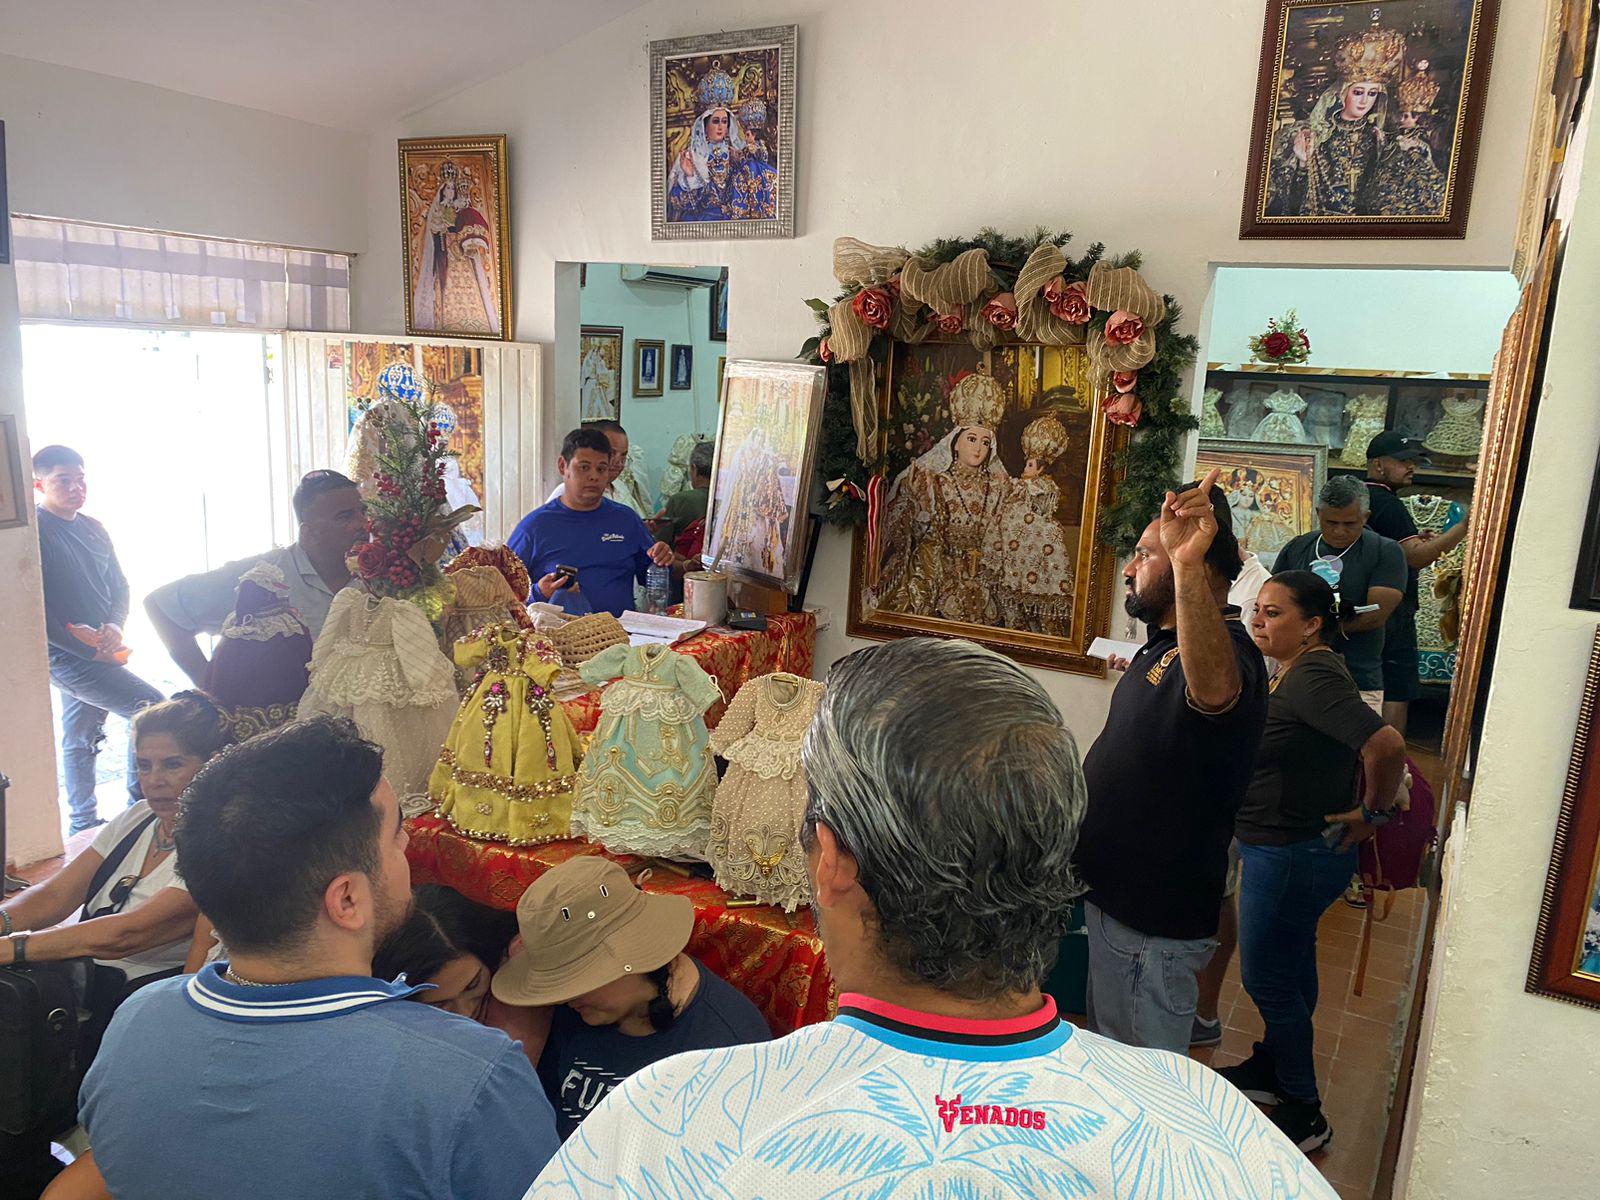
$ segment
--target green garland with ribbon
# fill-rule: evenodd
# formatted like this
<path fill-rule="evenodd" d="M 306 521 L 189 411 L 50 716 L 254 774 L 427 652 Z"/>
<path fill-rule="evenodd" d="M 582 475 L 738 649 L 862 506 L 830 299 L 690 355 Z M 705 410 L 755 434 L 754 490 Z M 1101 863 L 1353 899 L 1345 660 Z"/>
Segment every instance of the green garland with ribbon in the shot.
<path fill-rule="evenodd" d="M 1094 243 L 1075 261 L 1064 253 L 1071 235 L 1040 228 L 1030 237 L 1011 237 L 987 227 L 974 237 L 939 239 L 913 253 L 842 238 L 834 245 L 835 274 L 844 286 L 833 301 L 807 300 L 822 329 L 802 346 L 799 358 L 829 367 L 816 470 L 826 487 L 820 518 L 846 528 L 866 522 L 868 484 L 884 467 L 876 457 L 876 379 L 895 341 L 964 336 L 982 350 L 1007 343 L 1087 346 L 1108 420 L 1134 428 L 1134 436 L 1112 463 L 1120 478 L 1114 500 L 1101 514 L 1098 537 L 1119 554 L 1129 553 L 1168 490 L 1177 485 L 1184 435 L 1199 424 L 1181 398 L 1182 381 L 1199 352 L 1197 339 L 1177 331 L 1181 310 L 1172 297 L 1158 296 L 1139 279 L 1140 256 L 1133 252 L 1107 261 L 1103 244 Z M 1112 317 L 1143 330 L 1132 345 L 1113 342 L 1105 331 Z"/>

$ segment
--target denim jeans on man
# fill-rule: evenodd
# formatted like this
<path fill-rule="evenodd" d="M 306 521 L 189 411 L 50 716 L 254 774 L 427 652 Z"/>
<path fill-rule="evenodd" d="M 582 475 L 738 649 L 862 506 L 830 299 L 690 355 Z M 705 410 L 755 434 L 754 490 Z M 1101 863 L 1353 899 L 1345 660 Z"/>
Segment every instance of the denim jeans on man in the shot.
<path fill-rule="evenodd" d="M 1342 893 L 1359 867 L 1356 850 L 1333 851 L 1319 837 L 1283 846 L 1240 844 L 1244 873 L 1240 895 L 1239 943 L 1242 984 L 1260 1013 L 1266 1029 L 1261 1043 L 1276 1065 L 1279 1094 L 1288 1100 L 1320 1102 L 1314 1071 L 1312 1018 L 1318 999 L 1316 936 L 1320 917 Z"/>
<path fill-rule="evenodd" d="M 1208 964 L 1218 945 L 1214 939 L 1176 939 L 1146 935 L 1110 917 L 1091 902 L 1084 905 L 1089 954 L 1086 1002 L 1089 1029 L 1128 1045 L 1186 1053 L 1191 1040 L 1198 998 L 1198 973 Z"/>
<path fill-rule="evenodd" d="M 141 709 L 165 699 L 157 689 L 119 664 L 95 661 L 52 648 L 49 655 L 51 678 L 62 697 L 62 753 L 64 778 L 73 833 L 90 826 L 98 819 L 96 796 L 96 761 L 108 712 L 128 719 Z M 127 785 L 131 801 L 141 798 L 136 774 L 133 738 L 129 735 Z"/>

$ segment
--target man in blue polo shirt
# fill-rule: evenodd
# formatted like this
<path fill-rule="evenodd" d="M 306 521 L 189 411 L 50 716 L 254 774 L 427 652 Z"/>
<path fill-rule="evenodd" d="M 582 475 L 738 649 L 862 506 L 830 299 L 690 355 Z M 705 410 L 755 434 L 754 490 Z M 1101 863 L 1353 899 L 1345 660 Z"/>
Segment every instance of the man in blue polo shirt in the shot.
<path fill-rule="evenodd" d="M 643 582 L 650 563 L 669 567 L 675 559 L 670 546 L 653 538 L 636 512 L 604 496 L 611 479 L 611 445 L 601 430 L 581 426 L 567 435 L 557 465 L 564 485 L 559 495 L 523 518 L 507 541 L 535 581 L 535 598 L 550 601 L 571 612 L 609 612 L 616 616 L 633 606 L 633 582 Z M 557 569 L 565 565 L 578 573 L 575 587 Z"/>
<path fill-rule="evenodd" d="M 426 988 L 371 977 L 372 947 L 405 918 L 410 904 L 407 838 L 392 788 L 382 779 L 382 752 L 346 721 L 320 717 L 259 736 L 209 764 L 191 783 L 176 833 L 178 869 L 229 950 L 230 960 L 141 989 L 120 1006 L 82 1089 L 80 1116 L 93 1144 L 93 1160 L 112 1195 L 134 1197 L 353 1197 L 508 1198 L 521 1195 L 558 1147 L 552 1110 L 522 1048 L 502 1032 L 410 999 Z"/>

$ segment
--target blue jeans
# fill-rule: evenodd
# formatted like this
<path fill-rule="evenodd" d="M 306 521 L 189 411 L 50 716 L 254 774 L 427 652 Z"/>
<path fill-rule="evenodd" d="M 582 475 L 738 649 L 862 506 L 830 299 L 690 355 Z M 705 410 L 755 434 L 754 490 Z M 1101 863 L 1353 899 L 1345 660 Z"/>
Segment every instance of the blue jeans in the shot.
<path fill-rule="evenodd" d="M 51 679 L 61 694 L 63 735 L 62 748 L 63 769 L 72 829 L 75 833 L 97 821 L 96 784 L 96 760 L 104 735 L 104 724 L 109 712 L 130 719 L 138 710 L 165 699 L 158 690 L 122 666 L 114 663 L 97 662 L 53 649 L 50 654 Z M 132 737 L 128 745 L 127 784 L 131 800 L 140 798 Z"/>
<path fill-rule="evenodd" d="M 1175 939 L 1146 935 L 1120 922 L 1086 900 L 1083 913 L 1088 944 L 1088 972 L 1086 988 L 1086 1011 L 1090 1030 L 1129 1045 L 1187 1053 L 1192 1036 L 1198 996 L 1198 974 L 1210 960 L 1218 945 L 1214 939 Z"/>
<path fill-rule="evenodd" d="M 1286 846 L 1241 845 L 1243 876 L 1240 894 L 1239 946 L 1242 984 L 1260 1013 L 1265 1027 L 1262 1045 L 1277 1069 L 1279 1095 L 1291 1100 L 1320 1103 L 1314 1068 L 1312 1018 L 1318 999 L 1316 941 L 1319 919 L 1348 885 L 1358 866 L 1357 850 L 1333 851 L 1319 837 Z"/>

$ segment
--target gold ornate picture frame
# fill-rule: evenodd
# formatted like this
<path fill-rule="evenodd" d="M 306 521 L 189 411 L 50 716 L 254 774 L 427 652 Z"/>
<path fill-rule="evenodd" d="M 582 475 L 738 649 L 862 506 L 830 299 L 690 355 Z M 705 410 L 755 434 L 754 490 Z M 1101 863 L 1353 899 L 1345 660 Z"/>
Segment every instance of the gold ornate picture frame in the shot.
<path fill-rule="evenodd" d="M 853 547 L 848 633 L 879 640 L 921 635 L 969 638 L 1024 662 L 1073 673 L 1103 677 L 1106 664 L 1087 655 L 1089 643 L 1109 630 L 1116 556 L 1095 534 L 1102 512 L 1112 499 L 1116 480 L 1112 462 L 1127 439 L 1126 430 L 1103 420 L 1083 347 L 1008 343 L 983 352 L 964 341 L 893 342 L 878 391 L 880 448 L 887 471 L 876 533 L 858 526 Z"/>
<path fill-rule="evenodd" d="M 512 296 L 506 135 L 399 140 L 399 162 L 406 325 L 408 334 L 510 340 L 512 336 Z"/>

